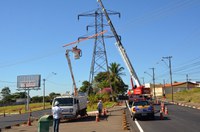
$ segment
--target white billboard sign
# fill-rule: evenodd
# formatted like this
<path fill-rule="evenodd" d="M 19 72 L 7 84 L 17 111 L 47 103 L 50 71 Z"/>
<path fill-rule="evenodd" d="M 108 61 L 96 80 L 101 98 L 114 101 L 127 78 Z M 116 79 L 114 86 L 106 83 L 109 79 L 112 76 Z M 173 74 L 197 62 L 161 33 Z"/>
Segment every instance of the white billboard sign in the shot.
<path fill-rule="evenodd" d="M 40 87 L 41 75 L 19 75 L 21 76 L 17 76 L 17 87 L 20 88 L 31 88 Z"/>

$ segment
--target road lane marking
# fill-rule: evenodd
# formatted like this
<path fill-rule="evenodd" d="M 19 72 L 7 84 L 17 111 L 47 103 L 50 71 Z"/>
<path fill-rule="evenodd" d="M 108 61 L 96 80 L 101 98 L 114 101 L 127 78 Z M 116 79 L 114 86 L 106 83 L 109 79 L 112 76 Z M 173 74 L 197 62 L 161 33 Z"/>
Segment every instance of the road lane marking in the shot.
<path fill-rule="evenodd" d="M 135 122 L 140 132 L 144 132 L 137 120 L 136 118 L 135 121 Z"/>

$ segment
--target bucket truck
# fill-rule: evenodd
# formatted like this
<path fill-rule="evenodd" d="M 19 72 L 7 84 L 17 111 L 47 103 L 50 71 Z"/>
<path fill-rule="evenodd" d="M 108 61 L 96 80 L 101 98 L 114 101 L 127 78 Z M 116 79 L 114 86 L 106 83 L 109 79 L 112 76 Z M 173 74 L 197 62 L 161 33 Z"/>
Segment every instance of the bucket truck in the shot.
<path fill-rule="evenodd" d="M 66 54 L 65 54 L 67 59 L 73 84 L 74 91 L 73 95 L 67 95 L 55 97 L 52 103 L 52 107 L 54 107 L 54 104 L 57 100 L 59 103 L 60 107 L 62 110 L 62 115 L 64 119 L 74 118 L 78 116 L 78 115 L 83 116 L 85 116 L 87 113 L 87 96 L 84 94 L 78 94 L 76 84 L 74 76 L 72 69 L 71 61 L 69 55 L 70 52 L 72 52 L 74 53 L 74 57 L 75 59 L 79 59 L 81 55 L 81 50 L 76 47 L 75 47 L 71 50 L 66 50 Z"/>
<path fill-rule="evenodd" d="M 80 58 L 82 54 L 81 50 L 76 47 L 78 46 L 76 46 L 72 48 L 72 50 L 67 49 L 66 52 L 66 59 L 67 59 L 73 84 L 74 94 L 72 95 L 59 96 L 55 98 L 54 99 L 52 103 L 52 107 L 54 107 L 54 103 L 57 101 L 58 101 L 62 110 L 62 114 L 64 119 L 74 118 L 78 116 L 78 115 L 83 116 L 85 116 L 87 113 L 87 94 L 83 93 L 78 93 L 74 76 L 72 69 L 71 61 L 69 55 L 70 52 L 74 53 L 74 57 L 75 59 L 79 59 Z M 101 32 L 85 38 L 83 38 L 65 45 L 63 47 L 69 46 L 80 42 L 86 40 L 96 37 L 105 33 L 106 32 L 108 32 L 105 30 Z"/>

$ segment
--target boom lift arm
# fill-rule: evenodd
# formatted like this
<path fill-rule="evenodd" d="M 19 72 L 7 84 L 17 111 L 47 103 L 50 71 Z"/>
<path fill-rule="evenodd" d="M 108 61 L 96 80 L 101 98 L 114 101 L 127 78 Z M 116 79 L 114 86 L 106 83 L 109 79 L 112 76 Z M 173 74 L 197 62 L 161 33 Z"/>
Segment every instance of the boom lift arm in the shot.
<path fill-rule="evenodd" d="M 68 62 L 68 64 L 70 71 L 71 77 L 73 82 L 74 94 L 76 97 L 78 94 L 76 84 L 74 76 L 72 69 L 71 61 L 69 56 L 69 52 L 73 52 L 74 53 L 74 57 L 75 59 L 79 59 L 81 55 L 81 50 L 76 47 L 78 46 L 76 46 L 72 48 L 72 50 L 67 49 L 65 54 Z M 63 45 L 63 47 L 65 47 L 81 42 L 95 37 L 99 37 L 98 36 L 103 34 L 107 32 L 107 30 L 105 30 L 103 31 L 88 37 L 80 39 L 76 41 Z"/>
<path fill-rule="evenodd" d="M 78 95 L 77 90 L 77 89 L 74 77 L 72 69 L 71 61 L 69 56 L 69 52 L 71 51 L 74 52 L 72 50 L 66 50 L 66 55 L 65 53 L 68 63 L 68 64 L 70 71 L 71 76 L 73 83 L 74 92 L 74 96 L 77 96 Z"/>
<path fill-rule="evenodd" d="M 131 77 L 134 81 L 137 86 L 137 87 L 141 86 L 141 84 L 137 75 L 131 63 L 125 50 L 117 33 L 114 27 L 108 14 L 101 0 L 97 0 L 99 3 L 102 9 L 103 13 L 104 13 L 110 27 L 111 31 L 112 31 L 114 36 L 116 40 L 116 46 L 117 46 L 120 53 L 131 75 Z"/>

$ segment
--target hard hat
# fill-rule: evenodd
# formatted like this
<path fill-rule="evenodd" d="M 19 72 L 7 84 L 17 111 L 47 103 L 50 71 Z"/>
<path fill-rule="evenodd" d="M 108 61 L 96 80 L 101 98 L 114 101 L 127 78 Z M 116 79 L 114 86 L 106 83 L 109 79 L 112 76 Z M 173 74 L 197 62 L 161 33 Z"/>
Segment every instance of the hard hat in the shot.
<path fill-rule="evenodd" d="M 59 102 L 57 100 L 54 105 L 57 106 L 59 105 Z"/>

